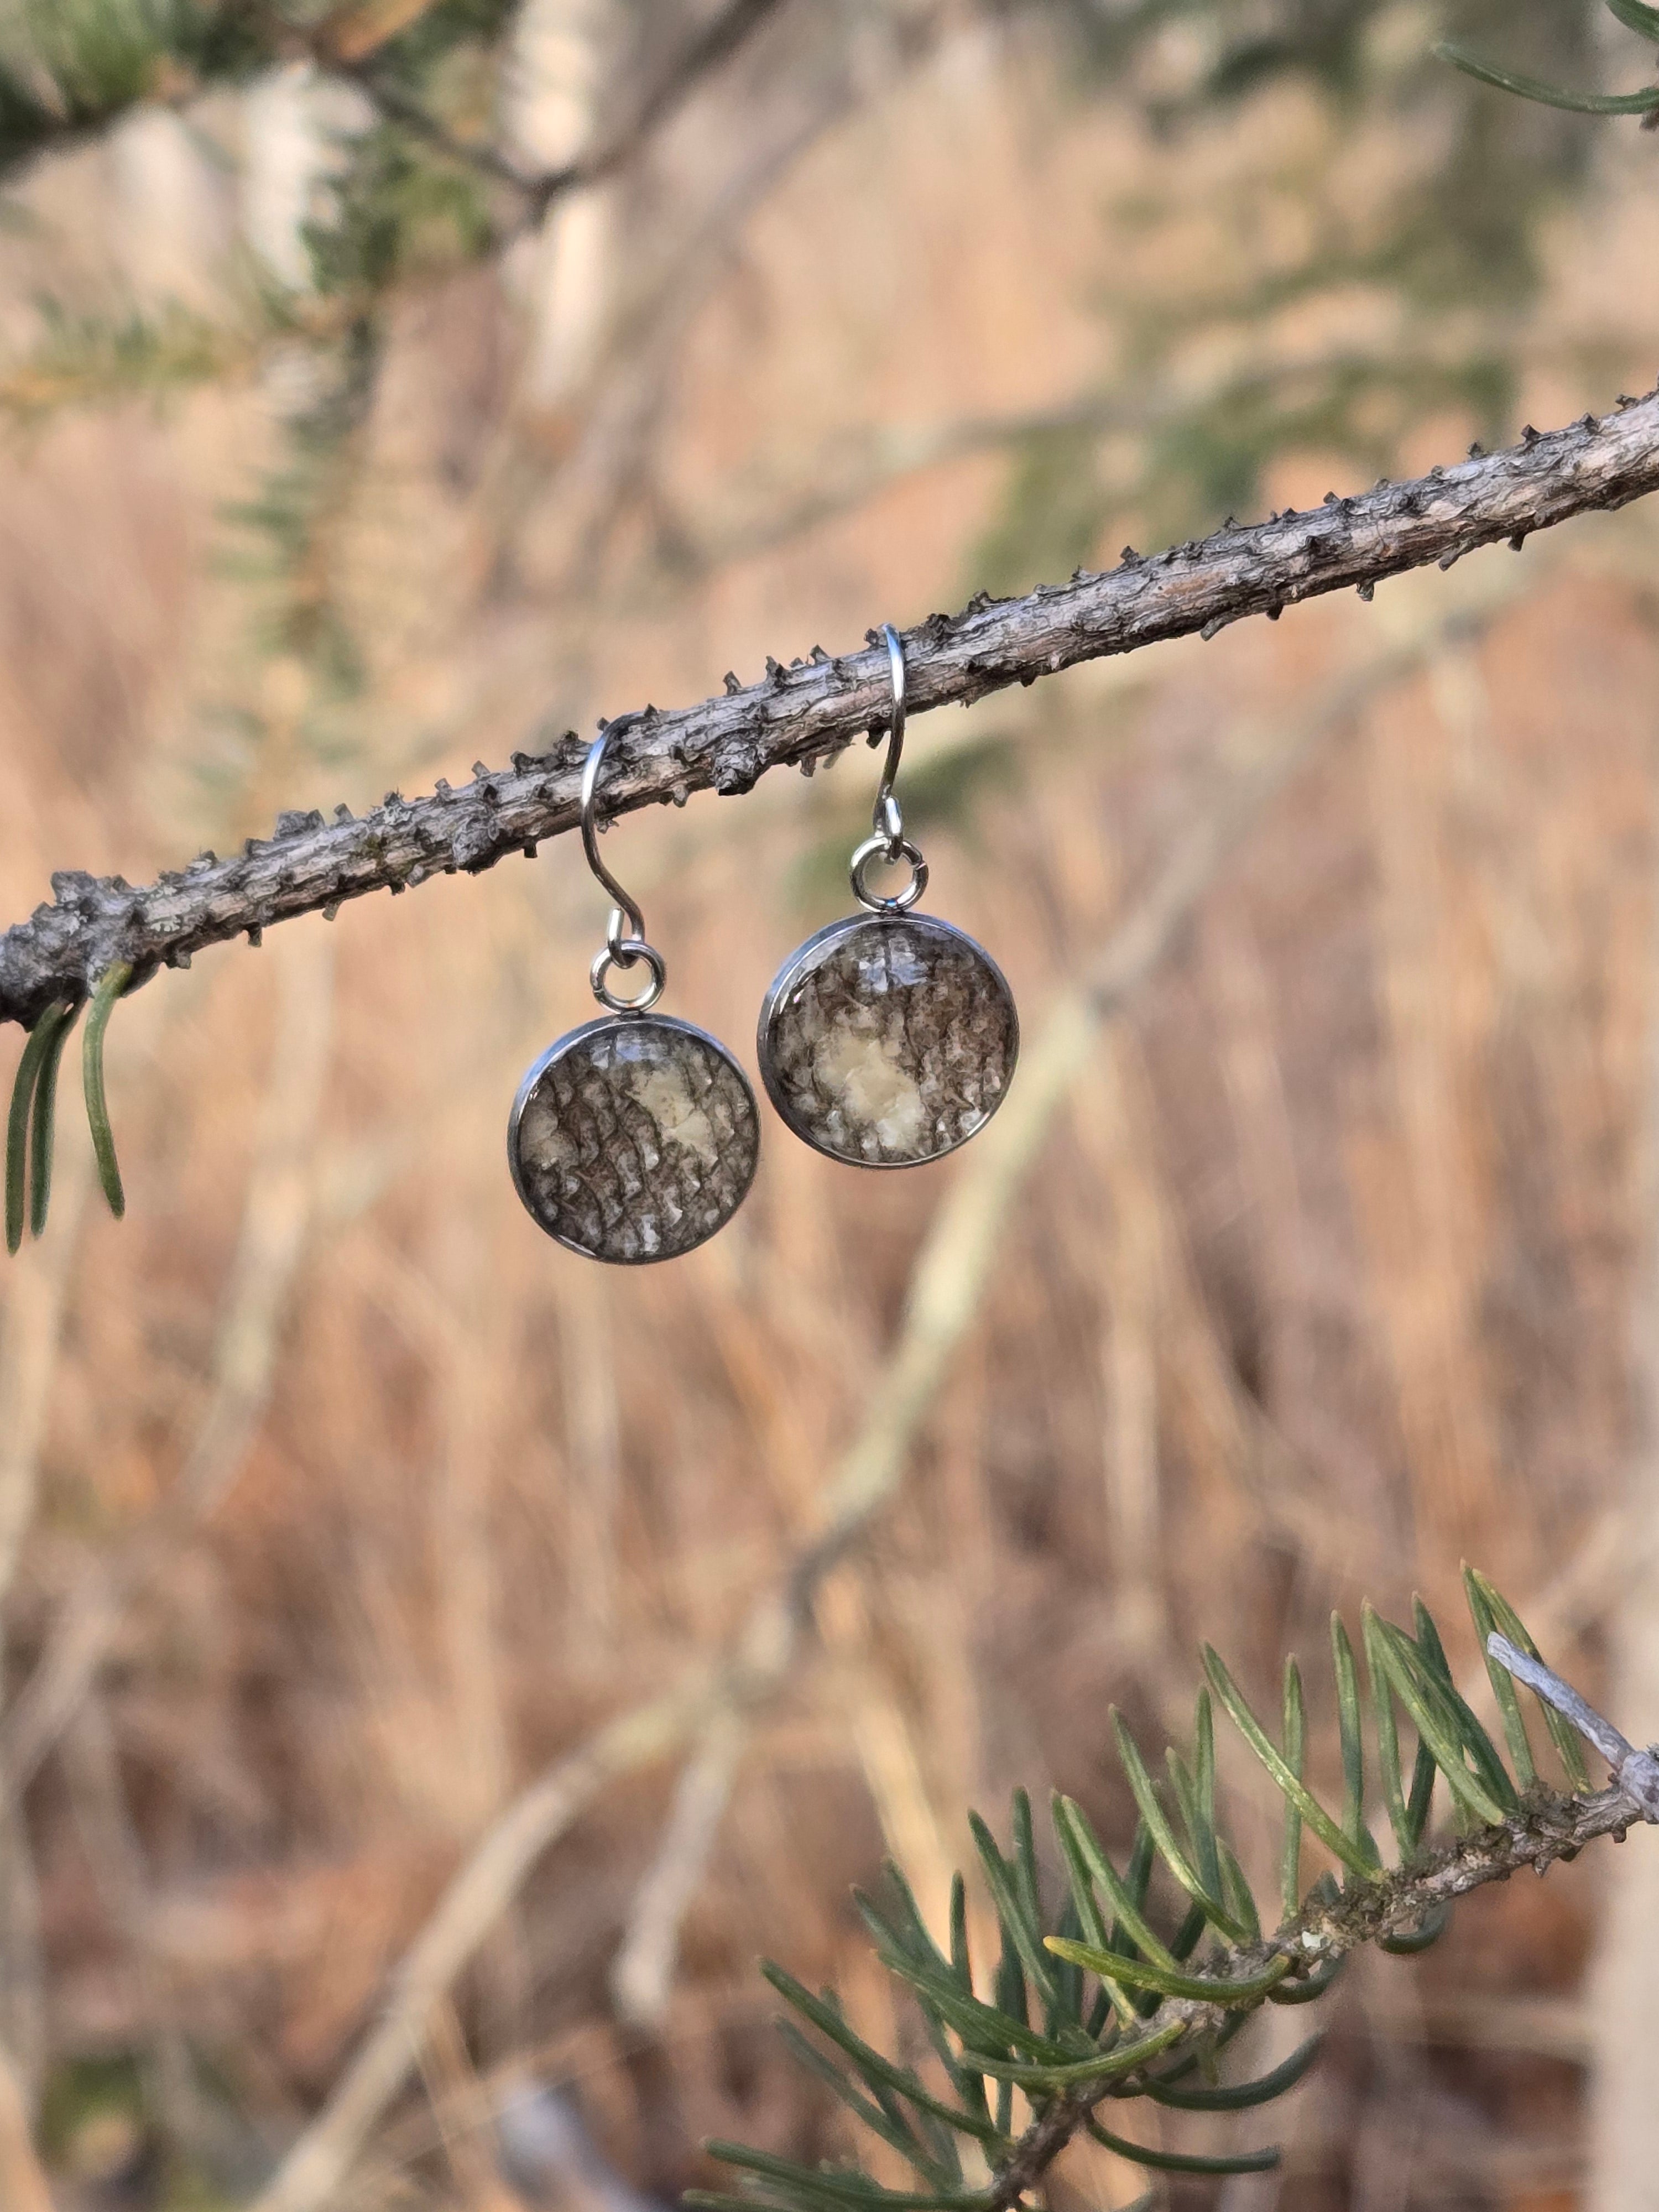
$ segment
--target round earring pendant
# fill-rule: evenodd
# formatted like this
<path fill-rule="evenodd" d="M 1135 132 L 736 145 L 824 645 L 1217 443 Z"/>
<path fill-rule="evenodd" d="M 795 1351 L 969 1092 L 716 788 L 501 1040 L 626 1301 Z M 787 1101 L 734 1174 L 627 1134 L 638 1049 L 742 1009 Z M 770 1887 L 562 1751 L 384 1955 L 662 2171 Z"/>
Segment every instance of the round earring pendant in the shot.
<path fill-rule="evenodd" d="M 569 1249 L 604 1261 L 636 1265 L 675 1257 L 701 1244 L 729 1221 L 750 1188 L 758 1158 L 758 1115 L 752 1090 L 740 1066 L 723 1044 L 688 1023 L 655 1012 L 601 1016 L 559 1038 L 529 1070 L 518 1091 L 508 1125 L 508 1156 L 515 1188 L 538 1225 Z"/>
<path fill-rule="evenodd" d="M 967 933 L 936 918 L 909 911 L 852 915 L 820 931 L 797 950 L 777 975 L 762 1006 L 758 1035 L 759 1061 L 767 1091 L 785 1122 L 808 1145 L 836 1159 L 866 1167 L 902 1167 L 940 1158 L 971 1138 L 996 1111 L 1012 1080 L 1018 1049 L 1018 1023 L 1012 993 L 996 962 Z"/>

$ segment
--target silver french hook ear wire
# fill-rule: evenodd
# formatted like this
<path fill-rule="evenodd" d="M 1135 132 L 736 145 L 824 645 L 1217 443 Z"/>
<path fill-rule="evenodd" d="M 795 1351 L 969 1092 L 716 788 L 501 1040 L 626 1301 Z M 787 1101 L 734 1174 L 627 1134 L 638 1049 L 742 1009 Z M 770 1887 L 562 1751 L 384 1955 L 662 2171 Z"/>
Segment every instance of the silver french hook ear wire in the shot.
<path fill-rule="evenodd" d="M 660 954 L 646 941 L 642 909 L 608 868 L 599 853 L 597 803 L 599 779 L 610 741 L 617 732 L 641 717 L 631 712 L 602 727 L 585 760 L 580 786 L 580 830 L 583 848 L 590 870 L 613 902 L 608 919 L 605 945 L 592 963 L 589 978 L 595 997 L 611 1012 L 621 1013 L 647 1011 L 661 995 L 665 981 L 665 964 Z M 646 991 L 632 1000 L 619 996 L 610 988 L 609 973 L 613 965 L 626 969 L 643 961 L 651 973 Z"/>
<path fill-rule="evenodd" d="M 887 751 L 881 781 L 872 814 L 872 830 L 885 839 L 889 860 L 900 859 L 903 840 L 902 816 L 896 794 L 896 778 L 902 755 L 906 721 L 906 664 L 902 642 L 891 624 L 884 624 L 882 634 L 888 650 L 892 701 Z"/>
<path fill-rule="evenodd" d="M 902 754 L 906 722 L 907 670 L 902 643 L 892 625 L 884 624 L 881 632 L 888 651 L 891 695 L 887 752 L 872 816 L 872 835 L 854 851 L 849 864 L 849 878 L 855 898 L 870 912 L 896 915 L 915 904 L 926 887 L 929 870 L 919 848 L 904 836 L 902 811 L 896 793 L 896 778 Z M 888 897 L 869 891 L 865 875 L 878 857 L 890 866 L 908 860 L 914 872 L 903 891 Z"/>

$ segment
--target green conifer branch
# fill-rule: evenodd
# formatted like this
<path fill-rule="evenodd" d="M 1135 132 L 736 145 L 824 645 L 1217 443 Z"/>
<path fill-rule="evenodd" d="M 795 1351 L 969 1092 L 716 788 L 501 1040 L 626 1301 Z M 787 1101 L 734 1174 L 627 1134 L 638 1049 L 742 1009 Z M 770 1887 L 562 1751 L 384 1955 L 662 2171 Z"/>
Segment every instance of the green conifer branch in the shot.
<path fill-rule="evenodd" d="M 1455 1899 L 1529 1864 L 1540 1873 L 1596 1838 L 1659 1819 L 1659 1749 L 1639 1751 L 1540 1661 L 1518 1617 L 1484 1577 L 1468 1570 L 1465 1591 L 1498 1702 L 1504 1753 L 1455 1687 L 1436 1624 L 1419 1601 L 1411 1633 L 1364 1608 L 1362 1640 L 1370 1698 L 1363 1699 L 1356 1651 L 1340 1620 L 1331 1635 L 1343 1778 L 1340 1818 L 1303 1778 L 1304 1722 L 1299 1671 L 1286 1665 L 1283 1749 L 1274 1744 L 1223 1662 L 1206 1647 L 1191 1759 L 1170 1752 L 1167 1783 L 1158 1784 L 1122 1719 L 1114 1716 L 1120 1754 L 1141 1819 L 1129 1863 L 1120 1871 L 1076 1802 L 1057 1794 L 1052 1820 L 1060 1871 L 1046 1908 L 1029 1801 L 1017 1792 L 1009 1854 L 975 1815 L 971 1827 L 1003 1951 L 988 2002 L 976 1986 L 967 1953 L 963 1883 L 957 1879 L 949 1957 L 931 1936 L 901 1875 L 891 1869 L 897 1911 L 859 1900 L 882 1960 L 923 2011 L 939 2066 L 937 2083 L 884 2057 L 850 2030 L 831 1992 L 815 1997 L 780 1966 L 764 1968 L 772 1985 L 835 2056 L 785 2022 L 788 2047 L 920 2179 L 920 2191 L 886 2188 L 854 2165 L 808 2167 L 766 2152 L 711 2142 L 711 2154 L 744 2173 L 739 2195 L 694 2191 L 686 2201 L 703 2212 L 1017 2212 L 1069 2141 L 1084 2130 L 1129 2160 L 1158 2171 L 1217 2175 L 1266 2170 L 1279 2160 L 1271 2146 L 1213 2154 L 1150 2148 L 1104 2124 L 1100 2108 L 1144 2100 L 1174 2112 L 1243 2111 L 1272 2103 L 1302 2080 L 1317 2056 L 1317 2036 L 1266 2075 L 1231 2084 L 1213 2081 L 1213 2059 L 1263 2002 L 1308 2002 L 1328 1990 L 1348 1954 L 1368 1943 L 1408 1956 L 1438 1939 Z M 1216 1812 L 1212 1693 L 1285 1802 L 1281 1920 L 1271 1935 Z M 1540 1780 L 1516 1681 L 1533 1691 L 1568 1771 L 1566 1790 Z M 1160 1937 L 1146 1899 L 1155 1860 L 1192 1901 L 1178 1931 Z M 1301 1841 L 1310 1830 L 1340 1868 L 1301 1887 Z M 1443 1783 L 1454 1835 L 1431 1846 L 1423 1840 L 1436 1780 Z M 1376 1790 L 1387 1814 L 1396 1857 L 1386 1865 L 1365 1818 Z M 1577 1741 L 1583 1735 L 1610 1764 L 1612 1786 L 1591 1792 Z M 983 2158 L 983 2181 L 965 2180 L 960 2136 Z M 1401 1731 L 1416 1739 L 1411 1796 L 1403 1788 Z M 1030 2121 L 1014 2129 L 1014 2090 L 1024 2094 Z"/>

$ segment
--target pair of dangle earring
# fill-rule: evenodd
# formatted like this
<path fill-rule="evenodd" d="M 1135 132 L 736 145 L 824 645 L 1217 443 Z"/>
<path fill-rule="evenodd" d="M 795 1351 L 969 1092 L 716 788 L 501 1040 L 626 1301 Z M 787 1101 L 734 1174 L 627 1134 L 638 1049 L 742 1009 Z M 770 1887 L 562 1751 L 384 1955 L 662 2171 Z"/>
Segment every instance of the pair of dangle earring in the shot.
<path fill-rule="evenodd" d="M 836 1160 L 876 1169 L 916 1165 L 951 1152 L 981 1129 L 1006 1096 L 1018 1051 L 1018 1023 L 1012 994 L 997 963 L 963 930 L 914 909 L 929 879 L 922 852 L 906 835 L 895 788 L 904 740 L 906 671 L 901 641 L 884 626 L 892 690 L 887 755 L 869 836 L 852 854 L 848 876 L 861 911 L 823 928 L 790 956 L 764 997 L 757 1046 L 766 1091 L 785 1123 L 810 1146 Z M 581 841 L 592 872 L 613 900 L 605 945 L 589 974 L 605 1014 L 557 1039 L 525 1075 L 508 1120 L 508 1155 L 515 1187 L 534 1220 L 562 1245 L 592 1258 L 629 1265 L 689 1253 L 722 1227 L 746 1196 L 758 1161 L 758 1118 L 752 1089 L 729 1049 L 692 1024 L 654 1012 L 666 980 L 663 958 L 646 939 L 641 909 L 605 866 L 597 849 L 597 781 L 611 738 L 635 716 L 623 716 L 601 732 L 585 762 L 580 799 Z M 910 866 L 910 880 L 896 894 L 872 892 L 867 878 L 876 862 Z M 611 974 L 644 963 L 649 980 L 631 1000 L 613 991 Z"/>

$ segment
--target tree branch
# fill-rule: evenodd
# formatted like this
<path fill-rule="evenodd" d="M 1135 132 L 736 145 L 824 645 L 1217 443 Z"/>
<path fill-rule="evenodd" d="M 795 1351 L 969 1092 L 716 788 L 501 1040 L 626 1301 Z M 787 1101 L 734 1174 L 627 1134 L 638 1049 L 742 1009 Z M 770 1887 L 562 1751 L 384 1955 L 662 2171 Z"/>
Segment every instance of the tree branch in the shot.
<path fill-rule="evenodd" d="M 623 2022 L 657 2033 L 667 2014 L 684 1918 L 704 1875 L 730 1800 L 750 1733 L 748 1715 L 727 1705 L 714 1709 L 679 1777 L 671 1812 L 654 1858 L 635 1892 L 623 1940 L 613 1958 L 607 1978 L 617 2010 Z"/>
<path fill-rule="evenodd" d="M 728 0 L 728 4 L 691 37 L 624 122 L 588 151 L 553 170 L 527 173 L 487 143 L 459 138 L 430 111 L 392 84 L 369 58 L 348 52 L 321 33 L 308 41 L 307 50 L 319 67 L 356 86 L 385 117 L 416 134 L 437 150 L 518 193 L 532 225 L 538 224 L 558 198 L 603 181 L 630 161 L 649 138 L 670 120 L 703 80 L 732 57 L 781 4 L 781 0 Z"/>
<path fill-rule="evenodd" d="M 604 180 L 630 161 L 645 140 L 670 120 L 702 80 L 732 58 L 769 17 L 777 13 L 782 0 L 727 0 L 727 4 L 695 33 L 628 119 L 608 137 L 574 163 L 532 181 L 530 191 L 540 213 L 562 191 Z"/>
<path fill-rule="evenodd" d="M 960 615 L 934 615 L 905 635 L 912 710 L 967 702 L 1082 662 L 1195 632 L 1208 637 L 1239 618 L 1350 586 L 1368 597 L 1379 580 L 1506 539 L 1512 543 L 1581 514 L 1616 508 L 1659 487 L 1659 390 L 1615 410 L 1415 480 L 1238 527 L 1147 557 L 1128 552 L 1119 568 L 1004 601 L 977 596 Z M 252 839 L 237 859 L 206 854 L 145 888 L 69 871 L 53 876 L 54 901 L 0 937 L 0 1018 L 32 1026 L 52 1002 L 83 1000 L 108 968 L 125 962 L 138 981 L 233 938 L 384 889 L 399 892 L 440 873 L 477 872 L 575 825 L 585 741 L 568 732 L 542 754 L 514 753 L 509 769 L 477 769 L 471 783 L 410 802 L 396 793 L 367 815 L 284 812 L 270 839 Z M 763 682 L 669 714 L 648 708 L 618 738 L 605 799 L 611 816 L 707 788 L 738 794 L 780 764 L 810 769 L 884 722 L 889 690 L 884 649 L 831 658 L 815 647 L 811 659 L 786 669 L 771 660 Z"/>

